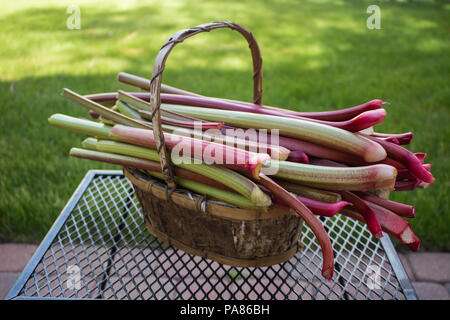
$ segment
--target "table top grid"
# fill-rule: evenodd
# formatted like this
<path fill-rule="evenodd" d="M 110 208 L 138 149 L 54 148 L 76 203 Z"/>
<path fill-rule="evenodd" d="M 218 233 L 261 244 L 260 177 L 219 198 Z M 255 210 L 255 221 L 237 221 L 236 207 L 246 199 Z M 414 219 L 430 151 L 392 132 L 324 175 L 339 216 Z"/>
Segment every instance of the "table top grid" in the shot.
<path fill-rule="evenodd" d="M 16 295 L 23 298 L 134 299 L 287 299 L 291 300 L 306 299 L 406 299 L 402 285 L 410 283 L 408 279 L 398 279 L 396 274 L 405 270 L 394 270 L 380 240 L 372 238 L 365 226 L 338 214 L 332 218 L 326 218 L 323 222 L 328 230 L 335 250 L 335 258 L 338 265 L 332 281 L 325 281 L 320 274 L 322 259 L 319 247 L 308 227 L 304 226 L 301 238 L 305 247 L 289 260 L 283 263 L 267 267 L 247 268 L 232 267 L 183 252 L 158 240 L 148 232 L 143 221 L 140 205 L 131 184 L 122 174 L 99 173 L 84 178 L 89 180 L 61 227 L 53 231 L 55 235 L 44 254 L 36 259 L 34 267 Z"/>

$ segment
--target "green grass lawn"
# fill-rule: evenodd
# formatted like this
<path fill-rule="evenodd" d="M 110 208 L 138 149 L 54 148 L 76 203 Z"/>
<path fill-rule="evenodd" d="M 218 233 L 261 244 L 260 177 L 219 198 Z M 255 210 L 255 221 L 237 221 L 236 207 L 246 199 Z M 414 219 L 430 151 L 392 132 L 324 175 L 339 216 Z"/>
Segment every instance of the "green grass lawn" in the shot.
<path fill-rule="evenodd" d="M 381 132 L 415 132 L 411 150 L 429 153 L 425 161 L 433 163 L 432 172 L 438 181 L 428 189 L 393 194 L 392 199 L 416 205 L 418 217 L 411 222 L 425 250 L 450 250 L 449 169 L 448 155 L 450 112 L 448 102 L 450 98 L 449 58 L 450 4 L 347 1 L 299 1 L 293 0 L 271 1 L 131 1 L 97 1 L 90 5 L 88 1 L 15 1 L 3 2 L 0 14 L 0 129 L 0 240 L 40 242 L 88 169 L 119 167 L 68 158 L 69 149 L 80 144 L 82 136 L 56 129 L 47 124 L 47 117 L 57 112 L 78 116 L 87 116 L 84 110 L 60 96 L 61 88 L 67 87 L 83 94 L 112 91 L 127 87 L 116 82 L 117 72 L 124 71 L 150 77 L 153 61 L 160 47 L 174 31 L 212 21 L 227 20 L 238 22 L 252 31 L 259 43 L 264 61 L 264 103 L 299 110 L 319 110 L 352 106 L 376 98 L 390 101 L 387 120 L 376 129 Z M 176 47 L 169 58 L 163 78 L 164 83 L 209 95 L 244 100 L 251 100 L 251 61 L 246 41 L 230 30 L 216 30 L 195 37 Z M 381 30 L 366 29 L 367 6 L 376 2 L 381 7 Z M 81 10 L 81 30 L 66 29 L 67 5 L 77 3 Z"/>

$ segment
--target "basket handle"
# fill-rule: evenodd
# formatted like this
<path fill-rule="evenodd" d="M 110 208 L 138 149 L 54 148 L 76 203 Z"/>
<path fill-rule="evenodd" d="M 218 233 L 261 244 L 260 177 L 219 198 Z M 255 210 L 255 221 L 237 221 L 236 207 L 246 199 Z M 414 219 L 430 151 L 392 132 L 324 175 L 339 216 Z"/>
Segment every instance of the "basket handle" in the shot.
<path fill-rule="evenodd" d="M 200 25 L 189 29 L 181 30 L 173 34 L 161 48 L 155 60 L 150 85 L 150 104 L 152 108 L 152 119 L 154 136 L 161 164 L 163 177 L 170 189 L 175 189 L 173 170 L 170 163 L 168 153 L 164 141 L 164 137 L 161 125 L 160 106 L 161 104 L 160 95 L 162 79 L 162 73 L 164 70 L 167 57 L 175 45 L 196 34 L 220 28 L 228 28 L 238 31 L 247 41 L 252 54 L 253 64 L 253 80 L 254 84 L 253 93 L 253 102 L 260 105 L 262 101 L 262 60 L 259 48 L 257 43 L 251 32 L 238 24 L 231 22 L 214 22 L 212 23 Z"/>

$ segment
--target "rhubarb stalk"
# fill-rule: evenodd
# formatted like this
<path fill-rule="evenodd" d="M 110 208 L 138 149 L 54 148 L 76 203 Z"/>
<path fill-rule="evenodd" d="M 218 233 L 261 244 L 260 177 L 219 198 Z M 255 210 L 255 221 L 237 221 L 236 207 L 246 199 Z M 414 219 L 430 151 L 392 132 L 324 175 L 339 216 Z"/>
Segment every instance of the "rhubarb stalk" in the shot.
<path fill-rule="evenodd" d="M 225 185 L 251 200 L 256 206 L 267 207 L 271 205 L 270 197 L 263 193 L 254 182 L 234 171 L 226 168 L 210 165 L 190 163 L 187 161 L 181 161 L 181 163 L 177 163 L 176 166 L 191 171 Z M 159 156 L 156 150 L 146 148 L 119 142 L 104 140 L 100 140 L 89 138 L 83 142 L 83 147 L 100 151 L 120 154 L 155 161 L 160 161 Z"/>
<path fill-rule="evenodd" d="M 278 198 L 296 212 L 304 220 L 316 237 L 321 247 L 323 257 L 322 272 L 323 277 L 328 280 L 332 280 L 334 269 L 334 257 L 332 245 L 329 237 L 322 224 L 306 206 L 294 196 L 284 189 L 271 179 L 265 175 L 261 173 L 260 178 L 261 184 L 273 192 L 274 196 Z"/>
<path fill-rule="evenodd" d="M 195 159 L 210 164 L 216 164 L 221 165 L 243 172 L 250 173 L 257 179 L 263 163 L 271 158 L 268 154 L 258 153 L 253 153 L 240 149 L 220 144 L 167 133 L 164 133 L 165 145 L 170 150 L 174 150 L 172 154 Z M 118 140 L 129 143 L 150 148 L 155 149 L 156 145 L 153 131 L 120 125 L 116 125 L 111 130 L 111 134 Z"/>
<path fill-rule="evenodd" d="M 415 214 L 415 207 L 401 203 L 395 202 L 387 199 L 381 198 L 373 194 L 362 192 L 355 192 L 358 196 L 365 200 L 369 202 L 374 203 L 387 209 L 390 210 L 400 216 L 408 218 L 414 218 Z"/>
<path fill-rule="evenodd" d="M 62 95 L 76 102 L 82 106 L 97 113 L 102 116 L 104 116 L 109 119 L 113 120 L 118 123 L 138 128 L 144 128 L 151 129 L 151 127 L 139 121 L 112 110 L 106 107 L 76 93 L 70 90 L 65 88 L 62 93 Z"/>
<path fill-rule="evenodd" d="M 240 101 L 214 98 L 210 98 L 241 105 L 250 106 L 256 109 L 262 109 L 281 112 L 287 115 L 293 115 L 301 117 L 305 117 L 313 119 L 329 121 L 344 121 L 352 118 L 364 112 L 372 110 L 380 109 L 382 105 L 388 103 L 378 99 L 372 100 L 364 104 L 353 107 L 330 111 L 316 112 L 297 112 L 280 108 L 254 104 Z M 150 80 L 134 75 L 122 72 L 118 74 L 118 81 L 149 91 L 150 89 Z M 205 97 L 195 93 L 175 88 L 162 84 L 161 88 L 161 92 L 165 93 L 196 97 Z"/>
<path fill-rule="evenodd" d="M 371 140 L 380 144 L 386 151 L 389 157 L 404 164 L 416 177 L 423 181 L 427 183 L 433 183 L 435 179 L 427 170 L 423 168 L 421 161 L 410 151 L 398 145 L 385 141 L 379 139 L 371 136 L 363 135 Z"/>
<path fill-rule="evenodd" d="M 353 204 L 354 210 L 355 210 L 362 215 L 367 225 L 368 229 L 375 238 L 381 238 L 383 235 L 381 226 L 376 215 L 373 211 L 368 205 L 368 204 L 355 194 L 351 192 L 347 191 L 336 191 L 341 195 L 343 199 Z"/>
<path fill-rule="evenodd" d="M 259 129 L 279 129 L 281 135 L 298 138 L 359 156 L 368 162 L 374 162 L 383 160 L 386 156 L 386 152 L 379 144 L 347 131 L 321 124 L 297 119 L 286 118 L 275 116 L 233 111 L 192 107 L 173 105 L 163 105 L 169 110 L 211 121 L 222 121 L 228 124 L 243 127 Z"/>
<path fill-rule="evenodd" d="M 402 218 L 391 211 L 387 209 L 377 205 L 373 203 L 367 202 L 369 206 L 375 213 L 384 231 L 393 236 L 409 247 L 412 251 L 418 251 L 420 245 L 420 241 L 414 233 L 409 223 Z M 365 222 L 361 214 L 352 209 L 345 208 L 341 210 L 341 214 L 346 216 L 360 221 Z"/>
<path fill-rule="evenodd" d="M 330 167 L 320 166 L 283 161 L 269 160 L 264 166 L 274 166 L 278 168 L 277 172 L 274 175 L 279 178 L 292 181 L 297 181 L 302 184 L 319 188 L 333 190 L 358 190 L 362 191 L 380 189 L 386 189 L 393 190 L 397 173 L 396 169 L 390 166 L 380 164 L 360 167 Z"/>

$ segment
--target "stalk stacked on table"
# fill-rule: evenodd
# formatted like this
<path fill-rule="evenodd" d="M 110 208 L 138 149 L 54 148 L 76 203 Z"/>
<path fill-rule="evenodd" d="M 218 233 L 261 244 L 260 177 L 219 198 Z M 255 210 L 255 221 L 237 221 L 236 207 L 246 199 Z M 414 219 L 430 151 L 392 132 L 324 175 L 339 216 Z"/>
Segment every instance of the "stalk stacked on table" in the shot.
<path fill-rule="evenodd" d="M 176 185 L 243 208 L 262 210 L 275 206 L 301 216 L 316 236 L 323 252 L 322 275 L 329 280 L 333 276 L 334 260 L 331 242 L 324 228 L 316 216 L 332 217 L 336 212 L 365 223 L 373 236 L 378 238 L 383 236 L 383 231 L 395 237 L 412 250 L 418 250 L 420 241 L 405 218 L 413 218 L 415 214 L 414 206 L 391 201 L 379 196 L 387 191 L 401 191 L 428 187 L 435 181 L 430 171 L 431 164 L 424 164 L 425 154 L 412 152 L 401 146 L 411 142 L 412 133 L 390 134 L 375 132 L 373 126 L 385 120 L 386 111 L 382 106 L 387 103 L 377 99 L 351 108 L 322 112 L 301 112 L 231 100 L 207 97 L 194 93 L 162 85 L 161 102 L 161 118 L 166 148 L 171 149 Z M 125 92 L 94 94 L 82 96 L 64 88 L 63 95 L 88 109 L 93 120 L 80 119 L 60 114 L 53 115 L 48 119 L 52 125 L 88 135 L 81 148 L 71 148 L 70 156 L 117 164 L 125 167 L 138 169 L 154 177 L 162 179 L 161 168 L 151 121 L 152 110 L 149 102 L 149 94 L 145 92 Z M 150 80 L 120 72 L 119 81 L 147 90 L 150 86 Z M 276 128 L 280 135 L 275 142 L 270 135 L 263 134 L 261 129 L 269 131 Z M 269 176 L 261 172 L 274 166 L 278 168 Z M 243 137 L 235 135 L 247 129 L 256 129 Z"/>

